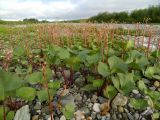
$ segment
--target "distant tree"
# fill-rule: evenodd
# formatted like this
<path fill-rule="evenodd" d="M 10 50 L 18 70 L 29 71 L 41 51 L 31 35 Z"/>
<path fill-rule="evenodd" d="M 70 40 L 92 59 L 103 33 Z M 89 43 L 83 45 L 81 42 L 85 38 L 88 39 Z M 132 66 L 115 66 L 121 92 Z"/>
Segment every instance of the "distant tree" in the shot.
<path fill-rule="evenodd" d="M 38 19 L 32 18 L 28 18 L 30 19 L 25 18 L 24 20 L 23 18 L 23 22 L 30 23 L 38 23 L 39 22 Z"/>
<path fill-rule="evenodd" d="M 136 10 L 130 12 L 132 13 L 124 12 L 118 12 L 110 13 L 106 12 L 100 13 L 97 15 L 90 18 L 89 19 L 88 21 L 92 22 L 96 22 L 95 21 L 99 23 L 106 22 L 117 21 L 115 22 L 126 23 L 139 22 L 143 23 L 147 21 L 144 20 L 148 19 L 147 20 L 149 19 L 150 21 L 148 22 L 155 23 L 160 23 L 160 5 L 156 5 L 158 6 L 151 6 L 148 8 L 144 9 L 140 9 Z"/>

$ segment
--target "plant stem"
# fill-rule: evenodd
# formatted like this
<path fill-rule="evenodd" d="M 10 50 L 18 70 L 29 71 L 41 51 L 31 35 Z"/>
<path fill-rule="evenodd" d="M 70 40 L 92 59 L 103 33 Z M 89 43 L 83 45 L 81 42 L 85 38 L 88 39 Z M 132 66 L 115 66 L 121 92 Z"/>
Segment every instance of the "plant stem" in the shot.
<path fill-rule="evenodd" d="M 6 120 L 6 114 L 5 105 L 5 101 L 4 99 L 3 106 L 3 116 L 4 120 Z"/>

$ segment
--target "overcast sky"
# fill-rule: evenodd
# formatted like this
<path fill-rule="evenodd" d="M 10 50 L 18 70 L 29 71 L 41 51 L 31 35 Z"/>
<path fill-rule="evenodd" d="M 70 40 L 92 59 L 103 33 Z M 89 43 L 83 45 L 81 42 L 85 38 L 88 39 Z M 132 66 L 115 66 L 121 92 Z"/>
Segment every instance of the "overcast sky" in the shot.
<path fill-rule="evenodd" d="M 87 18 L 94 15 L 98 14 L 99 12 L 110 11 L 108 12 L 123 11 L 130 11 L 134 9 L 145 8 L 149 6 L 150 5 L 157 5 L 160 1 L 160 0 L 0 0 L 0 19 L 11 20 L 21 20 L 25 18 L 34 18 L 51 20 L 58 19 L 58 20 L 63 19 L 63 20 L 70 19 L 74 19 Z"/>

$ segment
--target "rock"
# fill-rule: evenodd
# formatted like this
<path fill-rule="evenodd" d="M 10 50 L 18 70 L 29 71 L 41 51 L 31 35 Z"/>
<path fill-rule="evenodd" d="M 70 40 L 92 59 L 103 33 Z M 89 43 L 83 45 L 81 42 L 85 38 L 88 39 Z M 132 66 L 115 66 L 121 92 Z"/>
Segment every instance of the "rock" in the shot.
<path fill-rule="evenodd" d="M 100 114 L 97 114 L 97 119 L 100 120 L 102 118 Z"/>
<path fill-rule="evenodd" d="M 81 109 L 80 107 L 80 111 L 84 112 L 85 115 L 89 115 L 90 114 L 90 110 L 86 107 L 82 107 Z"/>
<path fill-rule="evenodd" d="M 101 104 L 107 102 L 107 99 L 100 96 L 99 95 L 98 100 Z"/>
<path fill-rule="evenodd" d="M 100 108 L 101 113 L 103 116 L 108 114 L 110 108 L 109 103 L 110 102 L 106 102 L 102 104 L 101 104 L 99 108 Z"/>
<path fill-rule="evenodd" d="M 160 83 L 157 81 L 155 81 L 154 84 L 155 87 L 159 87 L 160 85 Z"/>
<path fill-rule="evenodd" d="M 98 97 L 96 96 L 98 95 L 93 95 L 91 99 L 91 102 L 95 103 L 96 102 L 97 102 Z"/>
<path fill-rule="evenodd" d="M 81 120 L 85 118 L 84 114 L 85 113 L 79 110 L 74 113 L 75 117 L 76 120 Z"/>
<path fill-rule="evenodd" d="M 63 93 L 62 96 L 65 96 L 69 94 L 69 89 L 64 89 L 62 93 Z"/>
<path fill-rule="evenodd" d="M 29 111 L 29 107 L 30 106 L 26 105 L 22 107 L 16 112 L 14 119 L 15 120 L 30 120 L 30 116 L 31 118 Z"/>
<path fill-rule="evenodd" d="M 96 113 L 94 112 L 92 112 L 91 117 L 93 120 L 97 119 L 96 118 Z"/>
<path fill-rule="evenodd" d="M 135 113 L 134 116 L 135 120 L 138 120 L 140 116 L 138 113 Z"/>
<path fill-rule="evenodd" d="M 134 120 L 134 117 L 129 113 L 127 113 L 127 117 L 128 115 L 129 120 Z"/>
<path fill-rule="evenodd" d="M 91 103 L 89 103 L 88 106 L 88 108 L 92 108 L 93 104 Z"/>
<path fill-rule="evenodd" d="M 70 70 L 64 70 L 64 74 L 67 80 L 68 79 L 70 78 Z"/>
<path fill-rule="evenodd" d="M 55 117 L 55 120 L 61 120 L 57 117 Z"/>
<path fill-rule="evenodd" d="M 62 97 L 61 101 L 62 105 L 63 106 L 64 106 L 69 103 L 74 104 L 76 103 L 74 103 L 74 99 L 73 95 L 68 95 L 70 96 L 66 96 Z"/>
<path fill-rule="evenodd" d="M 32 120 L 39 120 L 39 115 L 34 115 L 32 118 Z"/>
<path fill-rule="evenodd" d="M 34 107 L 35 110 L 40 110 L 41 108 L 41 102 L 36 102 L 36 105 Z"/>
<path fill-rule="evenodd" d="M 118 109 L 119 112 L 122 113 L 124 112 L 124 108 L 121 106 L 119 106 Z"/>
<path fill-rule="evenodd" d="M 102 116 L 101 120 L 107 120 L 107 117 L 106 116 Z"/>
<path fill-rule="evenodd" d="M 54 70 L 52 70 L 52 76 L 55 77 L 56 75 Z"/>
<path fill-rule="evenodd" d="M 118 94 L 114 99 L 112 102 L 112 106 L 113 108 L 117 108 L 117 106 L 125 106 L 127 104 L 128 98 L 119 93 Z"/>
<path fill-rule="evenodd" d="M 146 116 L 152 115 L 153 114 L 153 110 L 149 107 L 147 107 L 147 111 L 146 109 L 142 114 L 141 112 L 141 115 Z"/>
<path fill-rule="evenodd" d="M 137 90 L 132 90 L 132 93 L 137 94 L 139 94 L 139 91 Z"/>
<path fill-rule="evenodd" d="M 66 120 L 65 116 L 64 115 L 60 117 L 60 120 Z"/>
<path fill-rule="evenodd" d="M 128 118 L 126 113 L 122 113 L 123 120 L 128 120 Z"/>
<path fill-rule="evenodd" d="M 60 72 L 56 72 L 58 78 L 61 78 L 62 77 L 62 73 Z"/>
<path fill-rule="evenodd" d="M 76 96 L 75 94 L 75 99 L 77 102 L 81 102 L 82 101 L 82 97 L 80 93 L 79 92 Z"/>
<path fill-rule="evenodd" d="M 94 103 L 93 108 L 93 110 L 97 113 L 101 112 L 100 111 L 100 104 L 98 103 Z"/>
<path fill-rule="evenodd" d="M 118 114 L 118 119 L 122 119 L 122 115 L 120 114 Z"/>
<path fill-rule="evenodd" d="M 156 91 L 156 87 L 154 86 L 150 87 L 149 88 L 149 89 L 154 91 L 155 89 Z"/>
<path fill-rule="evenodd" d="M 78 87 L 83 87 L 85 82 L 85 79 L 82 77 L 80 77 L 75 80 L 75 85 Z"/>
<path fill-rule="evenodd" d="M 117 120 L 116 114 L 114 113 L 111 118 L 111 120 Z"/>

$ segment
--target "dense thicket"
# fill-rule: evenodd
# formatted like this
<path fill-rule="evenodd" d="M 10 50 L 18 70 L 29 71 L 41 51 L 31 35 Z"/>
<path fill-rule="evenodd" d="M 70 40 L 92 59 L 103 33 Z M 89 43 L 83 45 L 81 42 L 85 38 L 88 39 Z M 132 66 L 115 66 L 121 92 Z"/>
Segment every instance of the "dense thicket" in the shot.
<path fill-rule="evenodd" d="M 89 19 L 90 22 L 96 22 L 100 23 L 105 22 L 112 22 L 114 21 L 122 23 L 122 22 L 125 23 L 139 22 L 143 23 L 147 21 L 145 20 L 148 20 L 148 22 L 153 23 L 160 23 L 160 5 L 156 5 L 158 6 L 152 6 L 148 8 L 145 9 L 141 9 L 135 10 L 129 13 L 127 12 L 116 12 L 112 13 L 106 12 L 100 13 L 97 15 L 90 18 Z"/>

